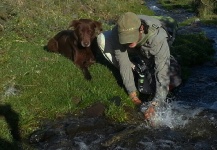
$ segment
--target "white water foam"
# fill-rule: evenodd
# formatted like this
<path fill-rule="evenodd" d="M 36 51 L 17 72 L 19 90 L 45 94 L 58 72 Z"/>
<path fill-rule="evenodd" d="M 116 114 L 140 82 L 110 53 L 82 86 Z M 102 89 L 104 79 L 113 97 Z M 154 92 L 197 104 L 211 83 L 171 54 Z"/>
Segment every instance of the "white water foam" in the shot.
<path fill-rule="evenodd" d="M 186 123 L 187 125 L 189 121 L 189 119 L 193 118 L 198 114 L 203 111 L 203 108 L 199 107 L 195 108 L 192 106 L 185 104 L 181 104 L 184 102 L 174 101 L 173 101 L 169 103 L 165 103 L 165 105 L 160 107 L 156 107 L 155 117 L 152 117 L 151 121 L 155 127 L 161 127 L 178 128 L 182 127 L 181 128 L 185 127 Z"/>
<path fill-rule="evenodd" d="M 156 6 L 151 6 L 150 9 L 156 11 L 162 10 Z"/>
<path fill-rule="evenodd" d="M 75 145 L 76 143 L 79 147 L 79 150 L 89 150 L 88 144 L 87 146 L 81 139 L 77 138 L 74 138 L 79 141 L 75 141 Z"/>

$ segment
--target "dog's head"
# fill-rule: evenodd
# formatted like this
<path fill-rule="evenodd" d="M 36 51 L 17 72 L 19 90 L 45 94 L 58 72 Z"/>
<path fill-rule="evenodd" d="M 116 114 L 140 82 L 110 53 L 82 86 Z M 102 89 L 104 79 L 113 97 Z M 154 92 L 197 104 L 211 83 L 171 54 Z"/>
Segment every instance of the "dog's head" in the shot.
<path fill-rule="evenodd" d="M 90 46 L 92 41 L 102 30 L 102 24 L 100 22 L 91 20 L 92 19 L 81 19 L 77 20 L 73 20 L 70 25 L 69 27 L 73 27 L 74 29 L 74 33 L 76 38 L 80 43 L 83 47 L 88 47 Z"/>

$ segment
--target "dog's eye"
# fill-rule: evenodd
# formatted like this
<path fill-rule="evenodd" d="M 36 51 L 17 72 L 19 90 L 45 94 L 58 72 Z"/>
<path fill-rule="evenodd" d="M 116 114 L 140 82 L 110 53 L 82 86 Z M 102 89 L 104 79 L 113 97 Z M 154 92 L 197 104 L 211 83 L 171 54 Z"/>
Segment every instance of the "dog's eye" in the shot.
<path fill-rule="evenodd" d="M 88 33 L 92 34 L 93 32 L 93 30 L 89 30 Z"/>
<path fill-rule="evenodd" d="M 89 29 L 84 29 L 80 31 L 83 33 L 85 33 L 91 35 L 93 32 L 93 30 Z"/>

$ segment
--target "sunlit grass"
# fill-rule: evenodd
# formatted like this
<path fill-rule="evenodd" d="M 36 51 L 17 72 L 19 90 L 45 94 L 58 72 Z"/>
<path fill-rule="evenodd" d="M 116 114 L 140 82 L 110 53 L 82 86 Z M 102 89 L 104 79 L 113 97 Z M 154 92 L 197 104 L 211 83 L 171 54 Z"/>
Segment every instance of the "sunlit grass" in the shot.
<path fill-rule="evenodd" d="M 0 106 L 10 105 L 12 110 L 18 114 L 20 131 L 23 138 L 27 138 L 29 134 L 38 128 L 40 123 L 44 119 L 54 119 L 58 117 L 62 117 L 66 114 L 75 114 L 96 102 L 102 102 L 106 107 L 106 117 L 114 121 L 121 122 L 127 121 L 129 118 L 123 107 L 124 106 L 134 107 L 133 106 L 124 88 L 118 84 L 113 72 L 107 67 L 98 63 L 90 67 L 90 71 L 93 78 L 91 81 L 86 81 L 81 72 L 72 62 L 61 55 L 47 52 L 42 48 L 46 44 L 49 38 L 53 37 L 58 32 L 68 28 L 69 23 L 74 19 L 85 18 L 91 18 L 102 22 L 104 30 L 111 29 L 120 14 L 127 11 L 131 11 L 140 14 L 154 15 L 152 11 L 148 10 L 146 6 L 142 5 L 140 0 L 84 0 L 80 1 L 74 0 L 53 0 L 41 1 L 19 0 L 5 0 L 0 5 L 0 13 L 0 17 L 5 19 L 0 21 L 3 31 L 0 30 Z M 205 61 L 208 59 L 201 59 L 201 54 L 204 54 L 203 49 L 209 41 L 201 37 L 197 38 L 185 36 L 180 36 L 175 43 L 174 52 L 182 56 L 183 63 L 196 53 L 200 53 L 193 62 L 196 64 L 198 59 Z M 0 123 L 0 138 L 10 142 L 12 141 L 12 137 L 10 133 L 8 125 L 3 116 L 7 114 L 1 114 Z M 116 96 L 120 97 L 121 105 L 117 107 L 109 100 Z M 212 53 L 207 53 L 206 57 Z M 202 46 L 198 48 L 197 44 Z M 203 41 L 203 45 L 199 44 Z"/>

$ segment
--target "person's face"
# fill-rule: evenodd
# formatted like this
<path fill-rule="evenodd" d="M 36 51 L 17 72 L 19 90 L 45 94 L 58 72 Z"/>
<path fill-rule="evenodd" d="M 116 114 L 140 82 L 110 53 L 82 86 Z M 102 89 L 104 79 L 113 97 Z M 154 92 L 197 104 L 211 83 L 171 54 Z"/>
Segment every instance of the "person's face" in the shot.
<path fill-rule="evenodd" d="M 131 43 L 128 44 L 129 49 L 130 48 L 132 48 L 136 47 L 137 43 L 141 40 L 142 36 L 142 32 L 141 34 L 140 32 L 138 41 Z"/>
<path fill-rule="evenodd" d="M 129 48 L 133 48 L 136 47 L 137 43 L 138 42 L 132 42 L 134 43 L 130 43 L 128 46 Z"/>

